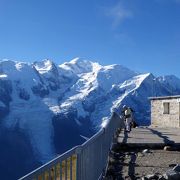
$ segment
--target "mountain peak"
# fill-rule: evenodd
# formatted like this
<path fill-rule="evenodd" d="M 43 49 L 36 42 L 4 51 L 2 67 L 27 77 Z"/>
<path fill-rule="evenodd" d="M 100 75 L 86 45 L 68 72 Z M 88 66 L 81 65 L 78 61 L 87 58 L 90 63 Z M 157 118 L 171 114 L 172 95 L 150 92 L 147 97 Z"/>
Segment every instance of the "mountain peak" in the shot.
<path fill-rule="evenodd" d="M 33 63 L 37 71 L 41 74 L 43 74 L 51 70 L 55 67 L 55 65 L 53 61 L 48 59 L 44 59 L 44 60 L 37 62 L 39 61 L 37 61 Z"/>
<path fill-rule="evenodd" d="M 77 57 L 73 59 L 69 62 L 72 64 L 78 64 L 90 62 L 91 61 L 85 60 L 86 59 L 79 57 Z"/>
<path fill-rule="evenodd" d="M 58 67 L 60 67 L 67 70 L 70 70 L 76 74 L 79 74 L 86 73 L 99 70 L 102 66 L 100 65 L 96 62 L 94 62 L 87 60 L 86 59 L 77 57 L 77 58 L 72 59 L 70 62 L 66 62 L 63 64 Z"/>

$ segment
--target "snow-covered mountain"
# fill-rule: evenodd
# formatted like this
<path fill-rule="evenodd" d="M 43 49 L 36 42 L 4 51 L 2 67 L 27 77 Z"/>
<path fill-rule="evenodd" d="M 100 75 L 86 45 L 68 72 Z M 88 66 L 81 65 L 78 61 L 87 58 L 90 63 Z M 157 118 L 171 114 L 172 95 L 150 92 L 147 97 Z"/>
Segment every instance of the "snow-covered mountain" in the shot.
<path fill-rule="evenodd" d="M 120 112 L 123 105 L 126 104 L 132 107 L 135 112 L 135 118 L 138 124 L 145 125 L 150 124 L 150 104 L 148 97 L 152 96 L 171 95 L 180 94 L 180 79 L 174 76 L 154 77 L 151 73 L 144 74 L 138 73 L 120 65 L 113 65 L 103 66 L 98 63 L 79 58 L 77 58 L 58 66 L 48 59 L 40 62 L 27 63 L 5 60 L 0 61 L 0 154 L 0 158 L 5 160 L 0 162 L 0 169 L 2 175 L 10 174 L 9 178 L 12 179 L 19 177 L 48 160 L 72 147 L 85 141 L 86 137 L 92 136 L 95 132 L 101 128 L 104 119 L 109 116 L 112 111 Z M 14 161 L 17 165 L 17 169 L 11 168 L 8 162 L 13 160 L 12 167 L 14 167 Z"/>

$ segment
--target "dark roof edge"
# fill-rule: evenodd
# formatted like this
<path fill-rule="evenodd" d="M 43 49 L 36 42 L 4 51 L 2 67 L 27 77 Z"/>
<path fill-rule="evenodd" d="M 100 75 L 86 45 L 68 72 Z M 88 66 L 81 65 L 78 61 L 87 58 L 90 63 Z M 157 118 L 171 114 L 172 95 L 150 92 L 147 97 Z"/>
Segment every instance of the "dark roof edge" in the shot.
<path fill-rule="evenodd" d="M 147 98 L 151 100 L 155 100 L 168 99 L 173 99 L 180 98 L 180 95 L 175 95 L 173 96 L 166 96 L 152 97 Z"/>

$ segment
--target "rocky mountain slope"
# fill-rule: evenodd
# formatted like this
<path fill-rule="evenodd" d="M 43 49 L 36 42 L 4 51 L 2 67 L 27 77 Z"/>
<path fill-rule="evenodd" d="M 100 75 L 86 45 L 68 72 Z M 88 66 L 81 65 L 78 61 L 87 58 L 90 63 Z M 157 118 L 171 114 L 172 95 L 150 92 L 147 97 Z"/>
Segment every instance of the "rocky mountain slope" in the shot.
<path fill-rule="evenodd" d="M 174 76 L 154 77 L 151 73 L 144 74 L 138 73 L 120 65 L 113 65 L 103 66 L 95 62 L 88 61 L 80 58 L 77 58 L 58 66 L 50 60 L 46 60 L 39 62 L 27 63 L 5 60 L 0 61 L 0 157 L 3 161 L 0 162 L 0 170 L 4 176 L 10 171 L 13 179 L 19 177 L 48 160 L 72 147 L 85 141 L 85 137 L 89 138 L 102 127 L 111 111 L 115 111 L 119 113 L 122 106 L 126 104 L 132 107 L 135 112 L 135 118 L 138 124 L 145 125 L 150 124 L 150 104 L 148 97 L 152 96 L 171 95 L 180 94 L 180 79 Z M 13 160 L 17 165 L 17 169 L 10 168 L 11 165 L 6 162 Z"/>

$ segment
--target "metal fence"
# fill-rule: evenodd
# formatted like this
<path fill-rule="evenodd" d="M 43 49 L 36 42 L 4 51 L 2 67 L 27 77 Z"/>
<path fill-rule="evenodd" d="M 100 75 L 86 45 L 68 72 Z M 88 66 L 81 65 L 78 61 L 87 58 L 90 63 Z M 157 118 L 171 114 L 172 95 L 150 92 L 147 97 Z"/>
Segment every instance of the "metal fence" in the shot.
<path fill-rule="evenodd" d="M 107 163 L 109 150 L 111 146 L 112 140 L 117 128 L 121 128 L 123 125 L 123 120 L 115 113 L 113 113 L 106 126 L 103 128 L 86 142 L 79 146 L 77 146 L 56 158 L 44 165 L 21 178 L 18 180 L 98 180 L 102 173 Z"/>

